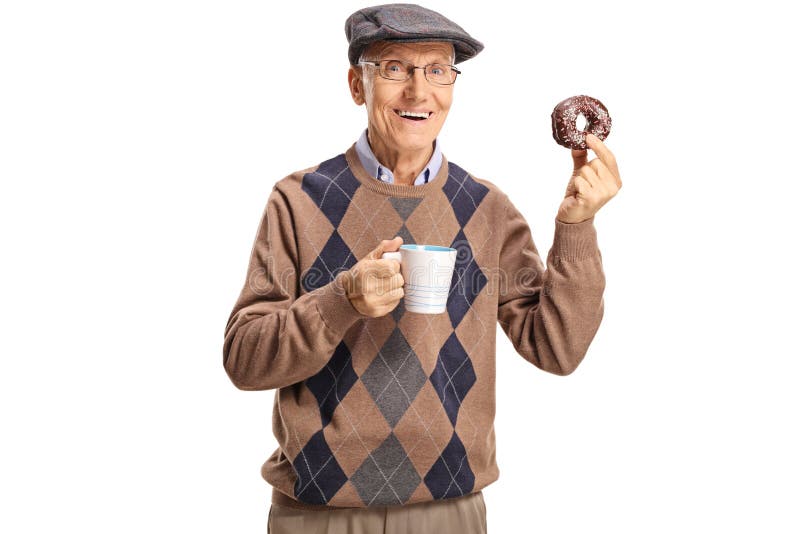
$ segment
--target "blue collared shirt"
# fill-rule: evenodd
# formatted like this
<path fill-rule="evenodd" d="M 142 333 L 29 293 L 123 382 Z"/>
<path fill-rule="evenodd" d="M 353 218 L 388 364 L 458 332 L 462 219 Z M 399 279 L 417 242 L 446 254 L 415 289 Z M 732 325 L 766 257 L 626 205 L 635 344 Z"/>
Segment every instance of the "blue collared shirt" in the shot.
<path fill-rule="evenodd" d="M 388 183 L 394 183 L 394 178 L 391 170 L 381 165 L 376 158 L 369 144 L 367 135 L 368 129 L 365 129 L 361 136 L 356 143 L 356 151 L 362 165 L 369 174 L 379 180 Z M 414 181 L 414 185 L 423 185 L 434 179 L 437 175 L 441 167 L 442 161 L 442 152 L 437 138 L 434 142 L 434 152 L 426 167 Z"/>

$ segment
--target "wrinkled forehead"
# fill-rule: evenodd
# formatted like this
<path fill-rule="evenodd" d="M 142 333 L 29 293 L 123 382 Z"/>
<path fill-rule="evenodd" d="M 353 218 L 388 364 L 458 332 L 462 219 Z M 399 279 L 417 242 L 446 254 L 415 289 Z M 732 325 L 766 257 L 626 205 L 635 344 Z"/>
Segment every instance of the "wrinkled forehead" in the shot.
<path fill-rule="evenodd" d="M 381 41 L 372 44 L 367 50 L 365 56 L 377 59 L 400 59 L 414 61 L 421 57 L 429 62 L 441 62 L 448 63 L 452 61 L 454 57 L 454 48 L 452 43 L 436 41 L 432 42 L 395 42 Z"/>

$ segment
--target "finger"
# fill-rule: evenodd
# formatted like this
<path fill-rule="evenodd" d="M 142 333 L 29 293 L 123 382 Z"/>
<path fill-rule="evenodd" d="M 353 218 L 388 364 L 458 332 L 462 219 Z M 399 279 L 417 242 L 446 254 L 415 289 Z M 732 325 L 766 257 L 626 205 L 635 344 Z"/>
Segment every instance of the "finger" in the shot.
<path fill-rule="evenodd" d="M 599 138 L 592 134 L 587 133 L 586 138 L 587 145 L 594 151 L 612 173 L 615 177 L 619 178 L 619 172 L 616 160 L 613 154 Z"/>
<path fill-rule="evenodd" d="M 387 284 L 389 289 L 393 290 L 404 286 L 404 278 L 399 272 L 394 274 L 390 279 L 389 277 Z"/>
<path fill-rule="evenodd" d="M 399 299 L 403 297 L 405 293 L 403 288 L 402 287 L 394 289 L 390 293 L 390 295 L 392 299 Z"/>
<path fill-rule="evenodd" d="M 383 303 L 392 303 L 398 300 L 404 296 L 404 288 L 396 288 L 389 291 L 385 292 L 382 299 Z"/>
<path fill-rule="evenodd" d="M 589 194 L 592 189 L 592 185 L 587 179 L 580 175 L 575 178 L 575 183 L 576 193 L 575 197 L 579 197 L 584 198 Z"/>
<path fill-rule="evenodd" d="M 611 172 L 605 165 L 602 161 L 595 157 L 589 164 L 601 181 L 610 185 L 615 183 L 616 179 Z"/>
<path fill-rule="evenodd" d="M 379 264 L 387 268 L 387 278 L 392 278 L 395 276 L 402 276 L 399 275 L 401 267 L 399 261 L 392 259 L 382 259 L 377 261 Z"/>
<path fill-rule="evenodd" d="M 586 164 L 587 160 L 587 155 L 588 151 L 584 149 L 580 150 L 575 149 L 571 149 L 571 154 L 573 159 L 574 165 L 574 171 Z"/>
<path fill-rule="evenodd" d="M 399 249 L 403 242 L 403 238 L 401 236 L 397 236 L 391 240 L 382 240 L 378 246 L 374 249 L 367 255 L 367 259 L 375 260 L 379 260 L 384 252 L 395 251 Z"/>
<path fill-rule="evenodd" d="M 597 186 L 603 189 L 606 195 L 610 197 L 615 195 L 621 187 L 621 180 L 612 174 L 602 162 L 598 159 L 594 159 L 589 165 L 594 169 L 599 178 Z"/>
<path fill-rule="evenodd" d="M 585 165 L 578 170 L 578 175 L 582 177 L 593 187 L 600 185 L 598 176 L 594 170 L 590 165 Z"/>
<path fill-rule="evenodd" d="M 371 305 L 377 308 L 381 308 L 388 305 L 395 304 L 398 300 L 404 296 L 404 291 L 401 287 L 396 289 L 383 291 L 375 291 L 368 300 Z"/>
<path fill-rule="evenodd" d="M 372 260 L 367 267 L 368 274 L 378 279 L 390 279 L 399 273 L 400 265 L 398 261 L 389 259 L 380 259 L 376 260 Z"/>
<path fill-rule="evenodd" d="M 390 287 L 385 285 L 375 291 L 377 297 L 381 297 L 381 301 L 385 303 L 395 298 L 399 298 L 398 295 L 402 296 L 404 292 L 404 287 Z"/>

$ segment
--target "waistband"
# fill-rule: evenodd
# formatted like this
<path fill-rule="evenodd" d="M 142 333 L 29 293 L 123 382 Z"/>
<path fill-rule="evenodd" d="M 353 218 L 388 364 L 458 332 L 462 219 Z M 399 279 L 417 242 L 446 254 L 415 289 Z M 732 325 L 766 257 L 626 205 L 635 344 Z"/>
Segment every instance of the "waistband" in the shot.
<path fill-rule="evenodd" d="M 272 490 L 272 503 L 292 508 L 303 510 L 312 510 L 323 511 L 335 509 L 351 509 L 354 507 L 341 507 L 325 505 L 314 505 L 305 503 L 297 500 L 279 491 L 273 487 Z"/>
<path fill-rule="evenodd" d="M 342 507 L 326 505 L 312 505 L 297 500 L 279 491 L 273 487 L 272 490 L 272 504 L 275 504 L 301 510 L 310 510 L 323 511 L 336 510 L 359 509 L 366 509 L 363 507 Z M 477 494 L 482 493 L 479 491 L 474 493 L 445 500 L 452 503 L 455 500 L 473 497 Z M 427 502 L 416 503 L 407 506 L 413 506 L 416 504 L 427 504 L 444 501 L 429 501 Z"/>

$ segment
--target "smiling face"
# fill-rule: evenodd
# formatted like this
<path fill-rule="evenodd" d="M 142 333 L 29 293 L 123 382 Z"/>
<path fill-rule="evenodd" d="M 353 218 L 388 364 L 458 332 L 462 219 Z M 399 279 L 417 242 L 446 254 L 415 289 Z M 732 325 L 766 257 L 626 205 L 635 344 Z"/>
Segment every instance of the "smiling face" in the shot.
<path fill-rule="evenodd" d="M 352 96 L 357 105 L 366 104 L 368 119 L 369 141 L 375 153 L 394 154 L 396 158 L 408 154 L 432 151 L 433 143 L 442 128 L 452 103 L 453 86 L 436 86 L 427 81 L 421 69 L 415 70 L 412 78 L 404 82 L 385 79 L 380 76 L 377 67 L 368 66 L 358 67 L 351 66 L 348 76 Z M 419 66 L 435 63 L 453 64 L 453 45 L 445 42 L 397 43 L 378 42 L 369 47 L 362 56 L 362 60 L 375 61 L 386 59 L 397 59 Z M 421 119 L 402 117 L 401 112 L 423 113 L 426 118 Z"/>

